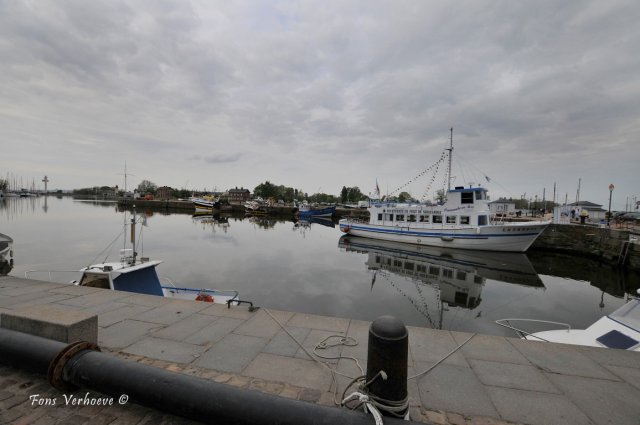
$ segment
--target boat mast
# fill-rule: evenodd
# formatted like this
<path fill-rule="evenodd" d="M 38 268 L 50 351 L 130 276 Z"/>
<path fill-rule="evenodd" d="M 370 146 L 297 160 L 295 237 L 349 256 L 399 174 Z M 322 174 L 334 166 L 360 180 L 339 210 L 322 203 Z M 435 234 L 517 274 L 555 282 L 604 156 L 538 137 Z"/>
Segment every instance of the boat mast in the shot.
<path fill-rule="evenodd" d="M 448 157 L 449 157 L 447 182 L 448 184 L 448 188 L 447 192 L 451 191 L 451 173 L 452 163 L 453 141 L 453 129 L 451 126 L 450 131 L 450 147 L 445 150 L 449 151 Z"/>

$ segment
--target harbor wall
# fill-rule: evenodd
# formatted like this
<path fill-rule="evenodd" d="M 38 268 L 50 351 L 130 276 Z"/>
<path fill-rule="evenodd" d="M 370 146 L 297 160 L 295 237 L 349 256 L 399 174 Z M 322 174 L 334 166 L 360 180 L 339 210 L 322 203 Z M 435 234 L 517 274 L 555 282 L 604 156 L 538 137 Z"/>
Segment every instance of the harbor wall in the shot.
<path fill-rule="evenodd" d="M 631 233 L 628 231 L 612 229 L 604 227 L 598 227 L 579 225 L 567 225 L 551 224 L 533 244 L 531 249 L 560 252 L 591 258 L 611 264 L 618 264 L 627 268 L 640 270 L 640 245 L 629 242 Z M 628 245 L 627 256 L 623 258 L 626 245 Z"/>

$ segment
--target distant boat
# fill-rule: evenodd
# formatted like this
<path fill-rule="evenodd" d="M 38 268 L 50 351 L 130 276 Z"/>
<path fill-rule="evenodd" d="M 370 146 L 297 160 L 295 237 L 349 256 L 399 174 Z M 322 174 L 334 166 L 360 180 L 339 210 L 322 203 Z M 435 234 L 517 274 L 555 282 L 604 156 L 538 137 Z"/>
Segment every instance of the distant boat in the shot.
<path fill-rule="evenodd" d="M 509 222 L 492 221 L 486 189 L 482 187 L 467 187 L 460 186 L 448 190 L 445 204 L 435 205 L 419 203 L 408 203 L 373 201 L 368 209 L 370 215 L 368 223 L 356 218 L 348 218 L 340 220 L 339 225 L 342 232 L 352 235 L 384 240 L 439 247 L 492 251 L 525 252 L 550 223 L 549 221 Z M 453 140 L 451 136 L 449 155 L 448 181 L 451 182 L 451 157 L 453 149 Z"/>
<path fill-rule="evenodd" d="M 495 323 L 513 330 L 523 339 L 577 345 L 612 348 L 640 352 L 640 298 L 634 297 L 628 302 L 610 314 L 603 317 L 585 329 L 572 329 L 570 325 L 561 323 L 541 320 L 512 318 L 508 319 L 500 319 Z M 522 329 L 522 325 L 518 324 L 519 328 L 514 327 L 518 323 L 537 324 L 561 326 L 564 328 L 530 333 Z"/>
<path fill-rule="evenodd" d="M 195 207 L 201 209 L 207 209 L 211 210 L 213 209 L 217 209 L 220 207 L 220 203 L 219 199 L 215 198 L 208 199 L 206 198 L 193 198 L 192 201 Z"/>
<path fill-rule="evenodd" d="M 314 217 L 332 217 L 334 214 L 336 209 L 335 205 L 327 206 L 307 204 L 302 204 L 299 208 L 297 214 L 298 218 L 302 219 Z"/>

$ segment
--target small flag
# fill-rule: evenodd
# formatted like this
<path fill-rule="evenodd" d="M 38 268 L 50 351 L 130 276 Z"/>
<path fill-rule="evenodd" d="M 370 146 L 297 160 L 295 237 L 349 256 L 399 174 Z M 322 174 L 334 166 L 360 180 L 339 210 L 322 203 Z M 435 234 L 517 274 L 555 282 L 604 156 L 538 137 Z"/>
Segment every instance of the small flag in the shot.
<path fill-rule="evenodd" d="M 489 177 L 485 175 L 485 180 L 486 178 L 487 182 L 490 182 L 491 181 Z"/>
<path fill-rule="evenodd" d="M 376 177 L 376 188 L 375 193 L 377 196 L 378 199 L 380 196 L 380 190 L 377 179 Z"/>

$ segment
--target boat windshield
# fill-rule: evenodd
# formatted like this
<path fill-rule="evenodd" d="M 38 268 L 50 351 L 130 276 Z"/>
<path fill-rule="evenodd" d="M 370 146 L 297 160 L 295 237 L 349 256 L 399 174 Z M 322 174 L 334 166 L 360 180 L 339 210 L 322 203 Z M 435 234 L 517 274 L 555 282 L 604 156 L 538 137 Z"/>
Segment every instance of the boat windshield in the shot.
<path fill-rule="evenodd" d="M 609 315 L 610 318 L 618 322 L 639 332 L 640 332 L 640 301 L 635 300 L 627 303 Z"/>
<path fill-rule="evenodd" d="M 108 275 L 104 274 L 85 272 L 78 286 L 83 286 L 100 288 L 105 289 L 110 289 L 110 287 Z"/>

